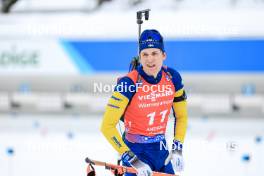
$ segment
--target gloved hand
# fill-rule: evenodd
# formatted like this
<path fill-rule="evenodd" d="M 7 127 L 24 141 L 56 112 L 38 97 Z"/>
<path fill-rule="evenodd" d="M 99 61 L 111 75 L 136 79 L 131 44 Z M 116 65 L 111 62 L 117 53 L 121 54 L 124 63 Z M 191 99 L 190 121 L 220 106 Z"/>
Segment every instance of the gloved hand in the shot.
<path fill-rule="evenodd" d="M 182 143 L 176 140 L 173 141 L 172 149 L 165 161 L 164 165 L 167 165 L 171 160 L 174 169 L 176 173 L 177 172 L 180 172 L 184 170 L 184 163 L 182 153 Z"/>
<path fill-rule="evenodd" d="M 136 155 L 132 152 L 130 151 L 128 151 L 124 153 L 121 158 L 123 162 L 128 163 L 135 169 L 136 169 L 137 173 L 137 176 L 152 176 L 152 171 L 150 167 L 145 163 L 138 159 Z"/>

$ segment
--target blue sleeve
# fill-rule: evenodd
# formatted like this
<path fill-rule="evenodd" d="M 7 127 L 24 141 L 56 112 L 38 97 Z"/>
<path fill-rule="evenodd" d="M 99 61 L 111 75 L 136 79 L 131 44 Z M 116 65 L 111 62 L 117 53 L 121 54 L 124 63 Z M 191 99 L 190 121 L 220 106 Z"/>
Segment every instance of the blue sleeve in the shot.
<path fill-rule="evenodd" d="M 172 81 L 176 90 L 177 91 L 183 88 L 184 86 L 182 82 L 182 80 L 181 76 L 179 72 L 173 69 L 168 67 L 167 70 L 172 76 Z"/>
<path fill-rule="evenodd" d="M 120 93 L 126 97 L 130 100 L 131 100 L 136 91 L 136 87 L 133 81 L 128 77 L 123 77 L 119 79 L 116 86 L 115 87 L 114 91 L 116 91 Z"/>

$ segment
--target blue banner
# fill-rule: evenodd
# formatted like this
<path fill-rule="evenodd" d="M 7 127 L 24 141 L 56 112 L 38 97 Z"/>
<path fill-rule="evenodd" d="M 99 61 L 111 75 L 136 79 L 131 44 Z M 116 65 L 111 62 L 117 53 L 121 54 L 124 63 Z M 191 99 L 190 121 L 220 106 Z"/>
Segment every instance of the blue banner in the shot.
<path fill-rule="evenodd" d="M 165 64 L 180 71 L 193 72 L 264 72 L 264 40 L 260 39 L 238 39 L 216 40 L 204 40 L 169 40 L 165 42 L 165 49 L 167 54 L 167 58 Z M 115 71 L 128 71 L 129 64 L 132 57 L 137 55 L 137 41 L 88 41 L 83 40 L 79 41 L 75 40 L 62 40 L 61 44 L 65 50 L 76 64 L 82 73 Z"/>

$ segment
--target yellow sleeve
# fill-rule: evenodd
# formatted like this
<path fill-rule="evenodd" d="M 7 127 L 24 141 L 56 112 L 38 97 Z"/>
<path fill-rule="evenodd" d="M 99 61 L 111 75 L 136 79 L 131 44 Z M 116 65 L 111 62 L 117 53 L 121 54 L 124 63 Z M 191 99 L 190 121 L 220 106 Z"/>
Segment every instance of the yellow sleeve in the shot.
<path fill-rule="evenodd" d="M 104 114 L 103 119 L 101 126 L 101 131 L 106 138 L 118 153 L 122 154 L 127 151 L 129 150 L 129 149 L 123 141 L 121 136 L 116 127 L 127 106 L 129 101 L 127 97 L 118 92 L 114 92 L 109 100 Z"/>
<path fill-rule="evenodd" d="M 174 140 L 177 140 L 181 142 L 182 144 L 184 141 L 184 140 L 187 128 L 188 115 L 187 110 L 187 103 L 185 98 L 184 100 L 175 102 L 173 102 L 173 107 L 175 115 L 176 120 L 175 133 Z M 174 97 L 179 97 L 183 96 L 184 92 L 184 89 L 181 89 L 176 92 Z"/>

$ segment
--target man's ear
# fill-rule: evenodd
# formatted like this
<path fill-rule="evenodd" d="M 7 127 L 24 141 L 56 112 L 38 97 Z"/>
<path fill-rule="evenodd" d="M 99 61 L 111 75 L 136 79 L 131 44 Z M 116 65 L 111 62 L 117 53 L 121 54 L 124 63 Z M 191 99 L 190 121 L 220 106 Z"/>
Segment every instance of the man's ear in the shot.
<path fill-rule="evenodd" d="M 161 53 L 163 54 L 163 60 L 165 60 L 167 56 L 165 52 Z"/>

